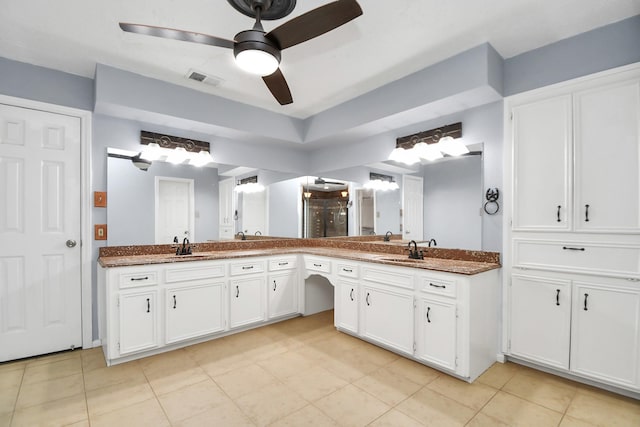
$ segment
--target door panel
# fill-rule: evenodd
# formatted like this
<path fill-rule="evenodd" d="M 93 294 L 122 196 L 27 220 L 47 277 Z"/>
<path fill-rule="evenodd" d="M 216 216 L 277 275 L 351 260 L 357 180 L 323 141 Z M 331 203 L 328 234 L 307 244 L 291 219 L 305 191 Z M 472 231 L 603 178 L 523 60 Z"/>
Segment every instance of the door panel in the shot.
<path fill-rule="evenodd" d="M 403 218 L 402 218 L 404 238 L 408 240 L 424 240 L 423 225 L 423 181 L 422 177 L 409 176 L 405 175 L 403 178 Z"/>
<path fill-rule="evenodd" d="M 81 291 L 80 214 L 80 118 L 6 105 L 0 105 L 0 240 L 7 243 L 0 246 L 0 361 L 10 360 L 82 346 L 81 323 Z"/>
<path fill-rule="evenodd" d="M 181 243 L 185 237 L 191 241 L 195 241 L 194 228 L 194 180 L 174 178 L 156 177 L 156 244 L 170 244 L 176 235 Z"/>

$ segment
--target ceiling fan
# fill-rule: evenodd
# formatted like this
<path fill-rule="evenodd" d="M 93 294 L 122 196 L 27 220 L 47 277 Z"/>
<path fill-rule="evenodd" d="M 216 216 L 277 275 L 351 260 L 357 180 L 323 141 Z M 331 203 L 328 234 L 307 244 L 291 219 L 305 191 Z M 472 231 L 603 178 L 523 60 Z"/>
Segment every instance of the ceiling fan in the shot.
<path fill-rule="evenodd" d="M 279 67 L 281 51 L 324 34 L 362 15 L 361 7 L 356 0 L 338 0 L 319 7 L 292 19 L 267 33 L 263 29 L 261 21 L 279 19 L 291 14 L 296 4 L 296 0 L 227 0 L 236 10 L 256 20 L 252 29 L 239 32 L 235 35 L 234 41 L 204 34 L 176 29 L 131 23 L 119 23 L 120 28 L 126 32 L 197 43 L 233 49 L 236 62 L 239 67 L 251 73 L 260 75 L 271 93 L 281 105 L 291 104 L 293 100 L 289 87 Z"/>

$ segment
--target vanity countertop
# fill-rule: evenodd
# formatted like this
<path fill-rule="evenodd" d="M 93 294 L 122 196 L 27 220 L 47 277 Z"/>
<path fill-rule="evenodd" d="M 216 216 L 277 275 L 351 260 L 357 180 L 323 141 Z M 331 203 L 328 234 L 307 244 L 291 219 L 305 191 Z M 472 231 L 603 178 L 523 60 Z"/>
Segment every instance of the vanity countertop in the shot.
<path fill-rule="evenodd" d="M 415 268 L 467 275 L 473 275 L 501 267 L 498 254 L 494 252 L 472 251 L 449 249 L 420 248 L 427 251 L 424 260 L 409 259 L 404 247 L 392 246 L 389 251 L 381 251 L 374 247 L 372 251 L 368 245 L 374 242 L 362 244 L 354 241 L 352 246 L 343 241 L 339 245 L 313 242 L 320 239 L 291 239 L 299 244 L 291 244 L 291 240 L 284 244 L 259 245 L 231 241 L 225 248 L 223 244 L 198 244 L 192 255 L 177 255 L 165 249 L 170 245 L 115 247 L 101 248 L 99 262 L 102 267 L 114 267 L 196 261 L 230 259 L 263 256 L 273 256 L 289 254 L 305 254 Z"/>

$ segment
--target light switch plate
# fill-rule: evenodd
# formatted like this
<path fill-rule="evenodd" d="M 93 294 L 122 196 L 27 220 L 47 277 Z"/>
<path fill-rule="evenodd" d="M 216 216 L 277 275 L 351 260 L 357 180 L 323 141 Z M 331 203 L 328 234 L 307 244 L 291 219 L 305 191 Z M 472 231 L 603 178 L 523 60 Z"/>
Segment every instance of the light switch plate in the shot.
<path fill-rule="evenodd" d="M 97 240 L 107 240 L 107 225 L 105 224 L 95 224 L 94 229 L 94 239 Z"/>
<path fill-rule="evenodd" d="M 95 191 L 94 194 L 94 207 L 107 207 L 107 193 L 105 192 L 101 192 Z"/>

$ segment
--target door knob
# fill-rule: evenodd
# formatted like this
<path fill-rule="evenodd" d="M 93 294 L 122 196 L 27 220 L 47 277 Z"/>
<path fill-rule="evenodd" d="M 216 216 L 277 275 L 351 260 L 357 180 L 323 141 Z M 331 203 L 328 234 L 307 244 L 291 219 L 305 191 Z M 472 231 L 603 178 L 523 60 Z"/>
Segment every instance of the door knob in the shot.
<path fill-rule="evenodd" d="M 72 248 L 76 246 L 77 242 L 74 240 L 70 239 L 66 241 L 66 246 L 70 248 Z"/>

